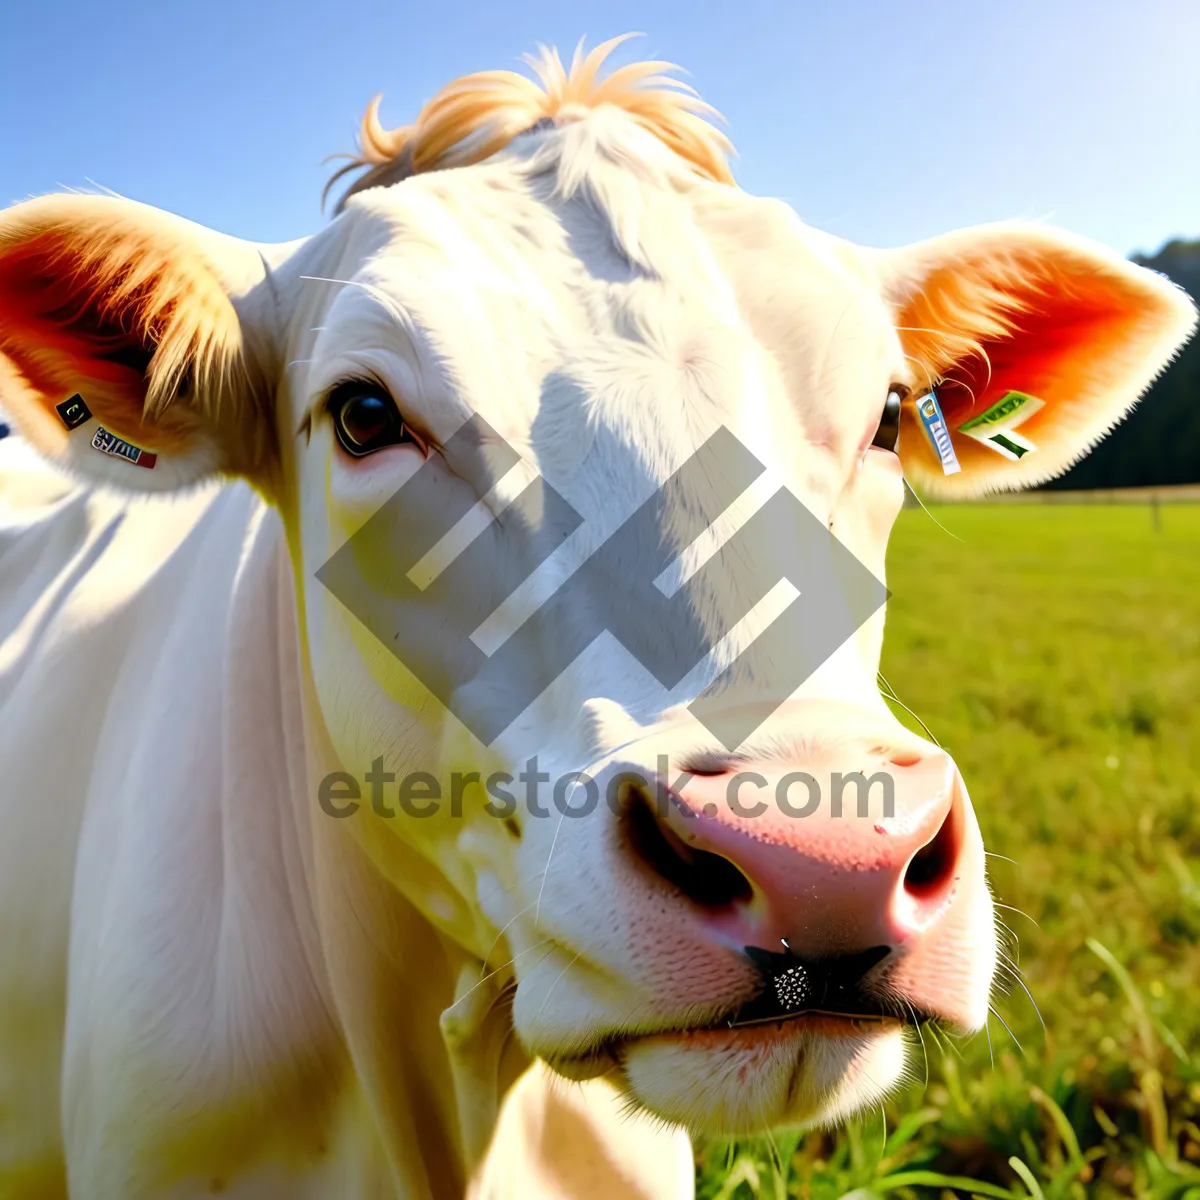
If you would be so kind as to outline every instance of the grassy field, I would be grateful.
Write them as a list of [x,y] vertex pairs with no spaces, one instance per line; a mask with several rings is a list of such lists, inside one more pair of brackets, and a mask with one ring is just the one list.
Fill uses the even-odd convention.
[[886,1133],[880,1112],[835,1135],[776,1137],[774,1145],[713,1145],[701,1153],[700,1196],[714,1200],[895,1196],[1191,1197],[1200,1200],[1200,506],[1162,506],[1156,519],[1147,507],[977,505],[903,511],[891,543],[889,624],[882,671],[898,695],[957,758],[972,794],[990,853],[989,870],[1009,948],[1045,1021],[1045,1031],[1025,990],[1008,974],[987,1036],[961,1041],[925,1036],[929,1080],[898,1095],[888,1107]]

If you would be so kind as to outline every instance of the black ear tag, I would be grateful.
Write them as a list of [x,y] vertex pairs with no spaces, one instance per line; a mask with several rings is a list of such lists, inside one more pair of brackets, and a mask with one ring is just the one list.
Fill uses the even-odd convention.
[[60,418],[68,430],[73,430],[91,418],[92,414],[80,394],[76,393],[67,400],[55,406]]

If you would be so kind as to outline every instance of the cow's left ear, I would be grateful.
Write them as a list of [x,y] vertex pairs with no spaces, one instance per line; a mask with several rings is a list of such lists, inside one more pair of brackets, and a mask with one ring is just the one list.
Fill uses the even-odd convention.
[[264,258],[257,248],[137,203],[107,196],[59,195],[27,201],[0,212],[0,400],[30,443],[50,460],[85,478],[137,490],[160,491],[186,486],[212,474],[242,475],[269,492],[275,457],[269,297]]
[[[919,383],[902,412],[900,452],[907,476],[924,491],[949,498],[1031,486],[1060,474],[1083,455],[1123,417],[1187,339],[1195,324],[1196,310],[1187,295],[1164,277],[1132,264],[1098,244],[1045,227],[1007,224],[969,229],[883,254],[878,258],[886,297],[893,307],[903,347]],[[960,472],[947,475],[916,409],[932,381]]]

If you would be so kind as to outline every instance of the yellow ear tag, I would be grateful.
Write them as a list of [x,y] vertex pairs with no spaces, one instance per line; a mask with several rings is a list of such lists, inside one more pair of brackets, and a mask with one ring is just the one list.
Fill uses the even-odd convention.
[[998,401],[981,414],[958,426],[958,432],[974,439],[1010,461],[1018,461],[1028,453],[1036,451],[1037,446],[1015,430],[1044,406],[1044,401],[1026,393],[1010,390]]

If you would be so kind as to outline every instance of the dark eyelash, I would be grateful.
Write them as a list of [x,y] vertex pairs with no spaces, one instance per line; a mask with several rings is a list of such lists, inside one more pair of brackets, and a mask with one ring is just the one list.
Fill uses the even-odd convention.
[[342,378],[328,388],[321,403],[322,410],[332,414],[353,397],[353,393],[368,390],[378,391],[388,396],[395,405],[389,388],[378,379],[369,375]]

